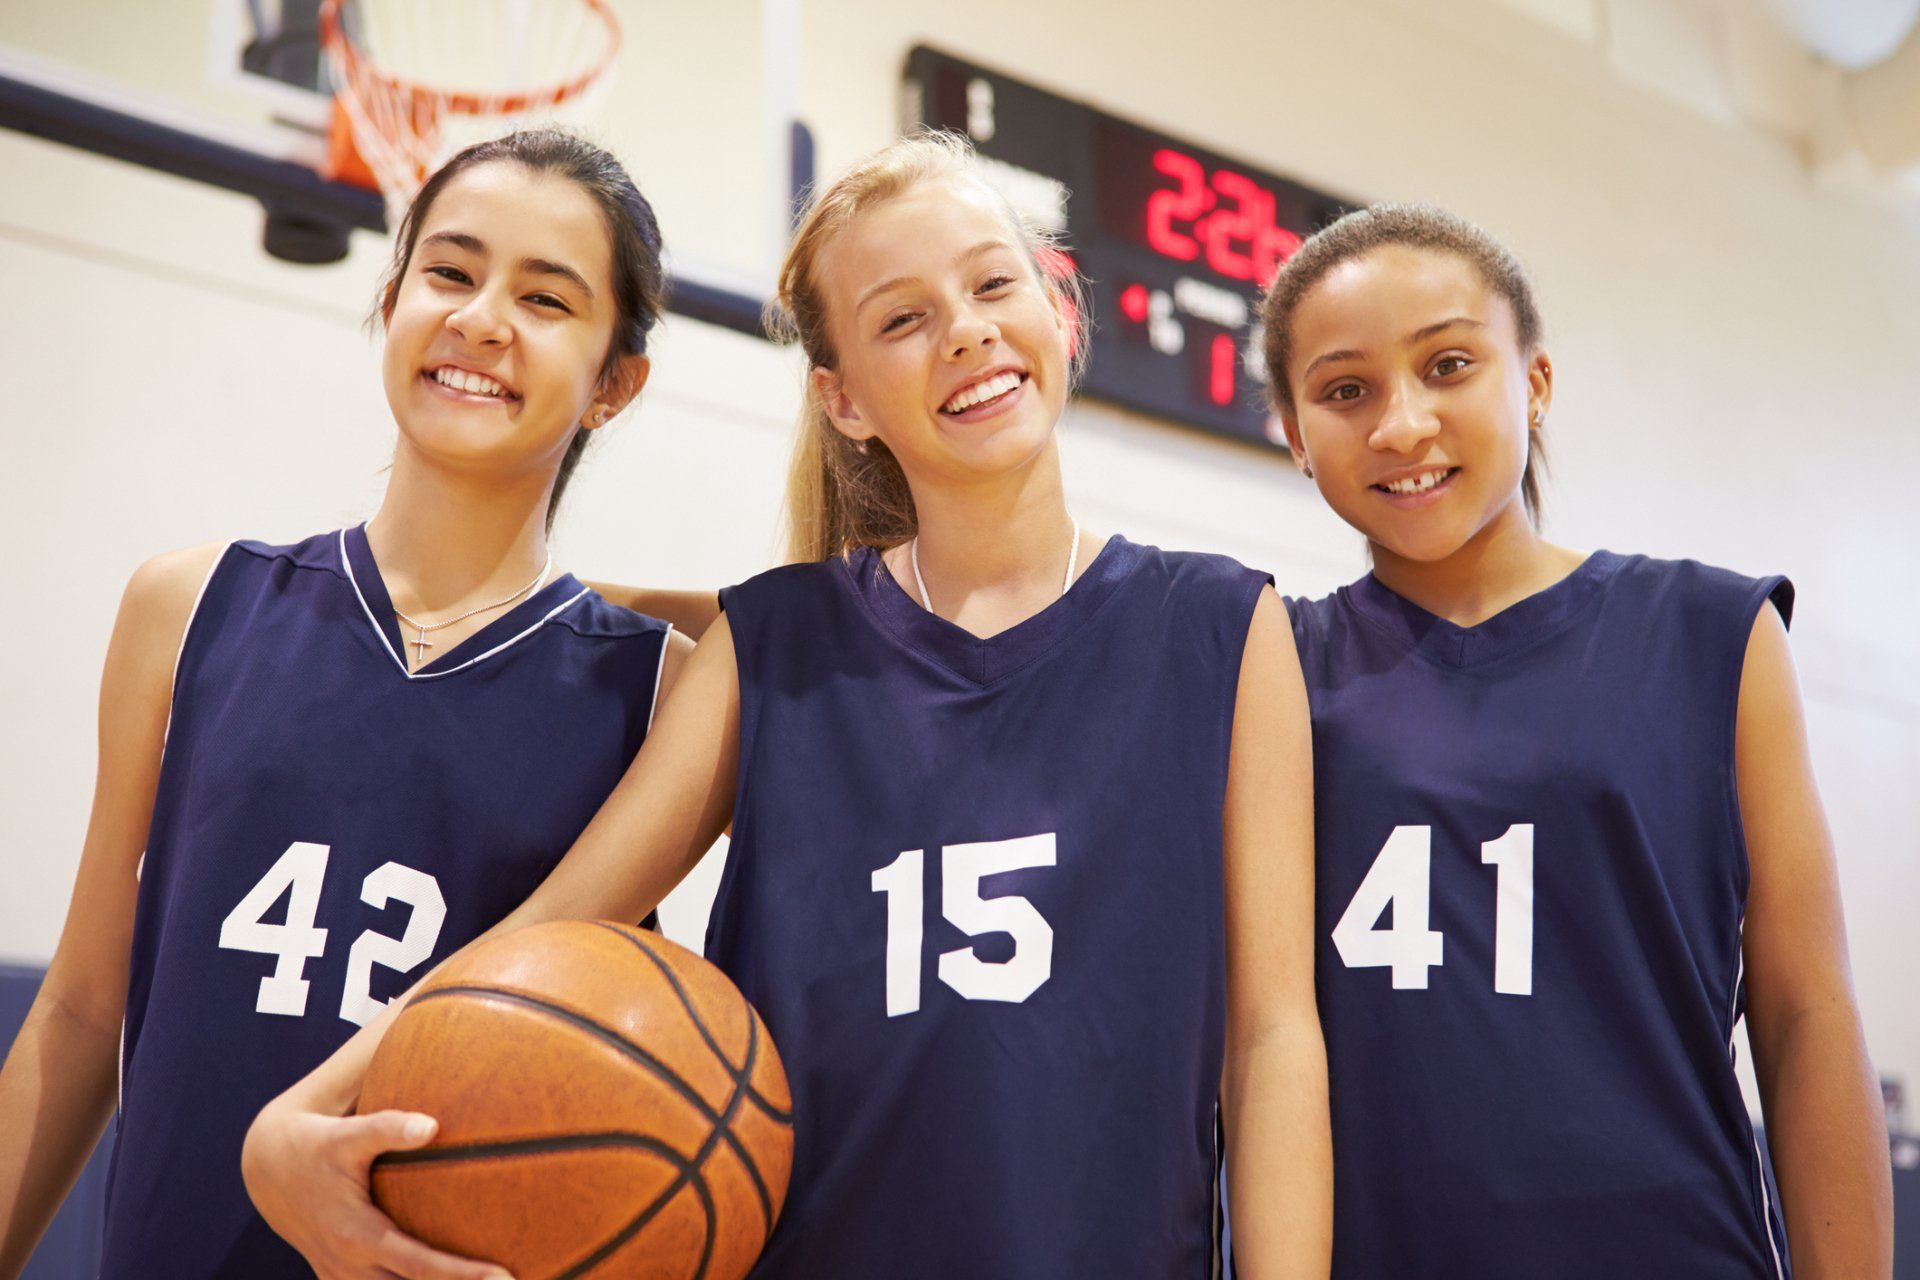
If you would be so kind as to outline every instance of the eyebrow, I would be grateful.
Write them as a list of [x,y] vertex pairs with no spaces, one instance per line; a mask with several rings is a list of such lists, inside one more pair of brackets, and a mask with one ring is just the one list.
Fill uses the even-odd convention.
[[[876,297],[902,285],[917,282],[918,276],[902,275],[881,282],[865,290],[856,301],[856,311],[864,307]],[[1011,249],[1011,245],[1004,239],[995,238],[980,242],[956,256],[955,263],[962,263],[996,249]]]
[[[595,297],[594,291],[582,274],[567,265],[546,258],[528,257],[520,260],[519,269],[533,274],[557,277],[570,283],[590,299]],[[441,231],[426,237],[419,243],[422,248],[437,244],[449,245],[475,254],[484,255],[488,252],[485,242],[472,234],[456,231]]]
[[[1485,328],[1484,322],[1462,315],[1457,315],[1422,327],[1409,335],[1407,341],[1411,343],[1421,342],[1455,326],[1466,326],[1476,328]],[[1301,375],[1303,382],[1319,365],[1360,358],[1364,353],[1353,349],[1343,349],[1321,354],[1311,361]]]

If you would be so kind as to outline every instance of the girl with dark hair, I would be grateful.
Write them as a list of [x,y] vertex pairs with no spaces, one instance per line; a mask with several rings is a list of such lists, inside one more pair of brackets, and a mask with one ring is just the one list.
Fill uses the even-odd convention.
[[[1816,791],[1786,634],[1794,593],[1784,577],[1753,579],[1698,563],[1559,548],[1537,532],[1539,441],[1554,385],[1533,293],[1515,258],[1480,230],[1436,209],[1385,206],[1350,214],[1310,239],[1278,274],[1262,309],[1270,387],[1296,461],[1336,512],[1366,537],[1373,571],[1325,600],[1288,602],[1311,702],[1316,796],[1318,988],[1328,1050],[1336,1170],[1334,1275],[1345,1280],[1530,1280],[1550,1276],[1766,1280],[1887,1277],[1891,1268],[1890,1177],[1879,1101],[1852,995],[1831,844]],[[1774,1203],[1735,1075],[1731,1038],[1745,1013],[1781,1192]]]
[[[795,1151],[787,1202],[753,1274],[761,1280],[1056,1280],[1064,1276],[1206,1276],[1217,1261],[1216,1116],[1237,1183],[1254,1194],[1233,1225],[1247,1277],[1325,1277],[1329,1209],[1324,1064],[1311,987],[1309,785],[1304,694],[1282,608],[1265,577],[1221,557],[1165,552],[1081,528],[1067,509],[1054,433],[1072,382],[1073,319],[1035,241],[954,139],[919,136],[887,147],[823,190],[802,222],[780,276],[779,307],[812,366],[788,498],[797,562],[731,589],[654,736],[588,832],[503,930],[543,919],[635,915],[659,901],[731,818],[734,833],[706,947],[765,1017],[794,1089]],[[390,1255],[351,1247],[395,1230],[366,1202],[365,1157],[343,1121],[385,1019],[266,1109],[248,1139],[248,1180],[263,1211],[332,1280]]]
[[[427,182],[404,220],[377,305],[387,397],[399,430],[386,496],[367,523],[280,547],[245,541],[164,555],[138,569],[126,591],[104,669],[97,795],[68,921],[36,1003],[0,1074],[0,1194],[7,1210],[0,1273],[16,1274],[89,1152],[118,1094],[117,1144],[110,1182],[102,1276],[287,1277],[311,1273],[251,1209],[240,1177],[241,1140],[253,1115],[424,972],[524,900],[591,817],[637,750],[690,644],[665,622],[613,605],[554,565],[547,538],[554,508],[587,439],[633,399],[648,377],[647,340],[664,302],[659,234],[649,205],[611,155],[568,134],[537,130],[483,143],[456,156]],[[423,1142],[395,1115],[354,1122],[383,1146]],[[488,1266],[444,1264],[438,1275],[492,1275]]]

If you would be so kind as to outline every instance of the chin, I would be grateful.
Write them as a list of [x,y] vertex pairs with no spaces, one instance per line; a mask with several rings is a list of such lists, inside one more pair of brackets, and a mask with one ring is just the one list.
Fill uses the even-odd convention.
[[1460,550],[1469,539],[1462,531],[1443,526],[1437,521],[1426,527],[1409,527],[1405,524],[1389,524],[1378,520],[1362,521],[1349,520],[1369,542],[1403,560],[1415,563],[1433,563],[1445,560]]
[[1010,422],[988,432],[968,435],[948,434],[949,455],[960,468],[976,474],[1001,474],[1029,466],[1043,454],[1052,439],[1052,426],[1020,422]]

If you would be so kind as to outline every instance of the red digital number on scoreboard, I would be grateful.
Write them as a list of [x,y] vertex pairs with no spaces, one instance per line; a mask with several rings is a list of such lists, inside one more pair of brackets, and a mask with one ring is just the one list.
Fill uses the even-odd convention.
[[1275,195],[1244,175],[1225,168],[1209,172],[1200,160],[1170,147],[1153,152],[1152,167],[1177,185],[1157,189],[1147,197],[1144,232],[1149,246],[1162,255],[1180,262],[1202,261],[1220,275],[1266,287],[1281,264],[1301,246],[1301,236],[1277,223]]

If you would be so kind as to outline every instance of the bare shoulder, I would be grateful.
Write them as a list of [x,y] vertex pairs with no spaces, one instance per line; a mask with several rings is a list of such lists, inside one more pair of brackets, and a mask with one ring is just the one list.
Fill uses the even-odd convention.
[[1274,588],[1267,584],[1260,591],[1250,620],[1243,667],[1252,666],[1269,678],[1286,679],[1298,684],[1302,679],[1300,662],[1291,623],[1285,607]]
[[1757,613],[1749,635],[1740,676],[1736,736],[1748,750],[1768,742],[1777,742],[1784,731],[1799,735],[1802,715],[1797,678],[1785,624],[1776,608],[1765,604]]
[[123,592],[115,633],[116,648],[130,648],[149,657],[163,657],[170,668],[201,590],[227,543],[212,543],[158,554],[137,567]]
[[710,591],[692,591],[639,587],[590,580],[585,583],[611,603],[665,621],[697,641],[720,613],[717,593]]
[[658,690],[656,694],[656,706],[668,696],[696,648],[694,640],[676,626],[668,635],[666,649],[662,656]]

